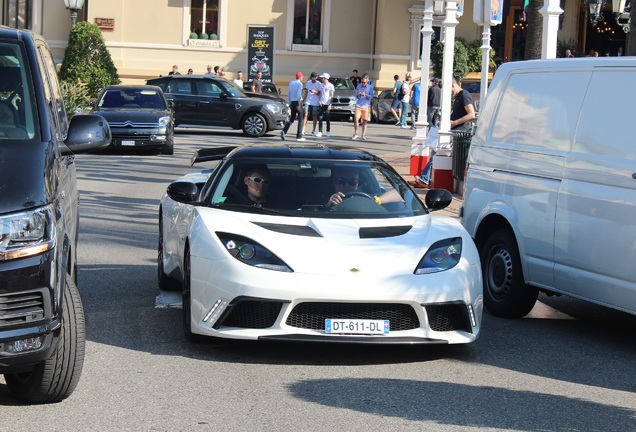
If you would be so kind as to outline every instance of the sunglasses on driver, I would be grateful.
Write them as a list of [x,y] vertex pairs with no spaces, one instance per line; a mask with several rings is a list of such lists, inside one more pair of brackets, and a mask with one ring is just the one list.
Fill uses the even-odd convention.
[[247,178],[257,184],[263,183],[265,185],[269,185],[271,184],[271,180],[258,177],[254,176],[248,176]]
[[337,177],[335,180],[336,184],[341,185],[357,186],[358,184],[358,178],[352,177],[349,178],[345,177]]

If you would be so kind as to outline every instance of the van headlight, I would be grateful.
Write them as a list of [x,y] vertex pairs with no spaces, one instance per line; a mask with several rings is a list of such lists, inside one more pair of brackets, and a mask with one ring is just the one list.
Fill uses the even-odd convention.
[[460,236],[439,241],[433,244],[428,250],[416,268],[414,274],[427,274],[444,271],[455,267],[461,258],[462,246],[462,240]]
[[36,255],[43,253],[55,247],[55,234],[54,213],[50,205],[36,209],[4,216],[0,216],[0,261],[4,261]]
[[158,123],[160,127],[164,127],[168,126],[170,120],[168,116],[164,116],[159,118]]

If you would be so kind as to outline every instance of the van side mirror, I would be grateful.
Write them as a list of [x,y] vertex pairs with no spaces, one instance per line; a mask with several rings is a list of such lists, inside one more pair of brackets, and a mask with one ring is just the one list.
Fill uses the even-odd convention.
[[101,150],[111,144],[111,132],[108,123],[102,116],[93,114],[83,115],[78,115],[72,116],[69,127],[67,138],[64,142],[65,146],[61,147],[61,151],[63,155],[82,153]]

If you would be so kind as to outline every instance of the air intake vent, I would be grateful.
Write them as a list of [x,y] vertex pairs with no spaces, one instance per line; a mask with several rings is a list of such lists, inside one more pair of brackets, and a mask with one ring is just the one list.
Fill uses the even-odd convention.
[[46,315],[45,304],[45,296],[48,300],[48,291],[44,290],[40,291],[34,291],[6,294],[0,295],[0,328],[19,325],[32,322],[36,322],[44,319]]

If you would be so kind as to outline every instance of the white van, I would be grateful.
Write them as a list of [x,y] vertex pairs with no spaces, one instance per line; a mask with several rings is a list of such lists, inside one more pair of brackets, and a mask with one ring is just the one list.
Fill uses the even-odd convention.
[[498,69],[481,110],[477,129],[470,148],[463,206],[460,212],[462,223],[475,240],[482,261],[485,306],[493,314],[505,317],[522,317],[532,309],[539,291],[569,295],[636,315],[636,104],[636,57],[609,58],[537,60],[504,64]]

